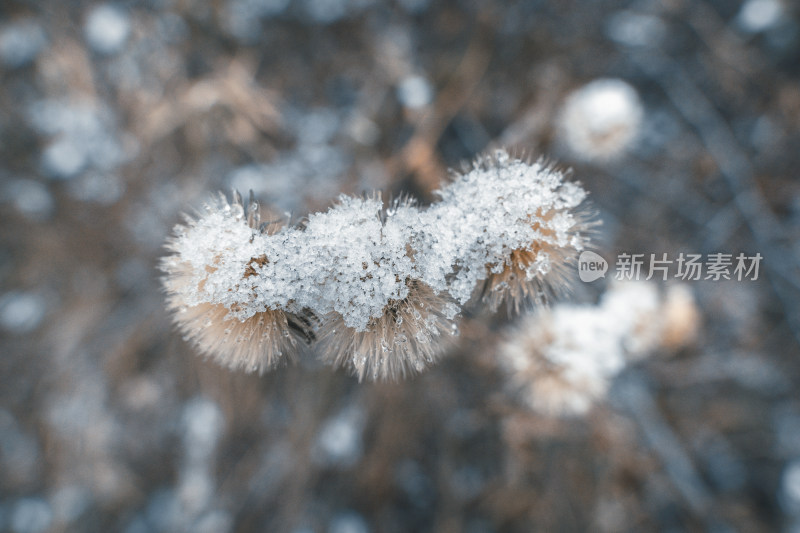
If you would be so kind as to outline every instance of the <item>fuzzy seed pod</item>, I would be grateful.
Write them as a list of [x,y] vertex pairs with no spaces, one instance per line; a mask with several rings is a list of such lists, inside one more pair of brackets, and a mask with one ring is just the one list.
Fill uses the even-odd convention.
[[576,183],[567,180],[565,174],[542,160],[531,163],[513,157],[502,149],[475,161],[471,170],[459,176],[440,192],[443,207],[457,206],[457,210],[471,214],[456,239],[461,241],[454,260],[457,270],[450,284],[451,293],[462,302],[474,294],[471,289],[477,287],[479,300],[494,310],[505,300],[511,311],[517,312],[565,291],[574,272],[571,268],[577,255],[586,245],[593,226],[593,213],[585,204],[586,192]]
[[449,336],[458,335],[458,326],[454,320],[459,309],[448,297],[436,293],[428,286],[412,279],[408,284],[408,295],[400,300],[391,300],[378,318],[371,319],[365,331],[358,331],[345,325],[342,319],[334,315],[325,323],[320,332],[321,353],[326,361],[335,366],[348,368],[361,380],[368,377],[374,380],[396,380],[422,371],[437,361],[444,353]]
[[[229,368],[262,373],[296,354],[299,341],[310,343],[314,338],[314,314],[306,310],[264,309],[240,318],[235,315],[241,311],[239,303],[216,300],[206,291],[210,275],[230,266],[226,260],[240,241],[250,241],[253,236],[277,232],[279,225],[260,223],[259,206],[252,199],[246,209],[238,193],[230,204],[223,195],[207,206],[204,214],[197,218],[187,217],[187,223],[176,227],[176,235],[166,246],[173,253],[163,259],[160,266],[165,275],[161,281],[167,294],[167,306],[184,338],[194,344],[200,353]],[[242,264],[237,270],[242,281],[256,274],[256,269],[270,260],[264,253]],[[205,244],[199,250],[195,241]]]

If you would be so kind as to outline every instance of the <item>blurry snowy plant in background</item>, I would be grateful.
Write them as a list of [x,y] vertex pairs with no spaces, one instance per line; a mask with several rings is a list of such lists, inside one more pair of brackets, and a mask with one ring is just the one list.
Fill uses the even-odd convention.
[[588,161],[606,161],[618,157],[633,144],[638,134],[644,116],[644,112],[637,92],[630,84],[618,79],[599,79],[591,82],[570,94],[565,101],[559,117],[559,134],[569,149],[575,156]]
[[689,288],[684,285],[672,285],[661,294],[656,284],[644,282],[614,283],[597,305],[558,304],[522,319],[499,350],[499,364],[507,373],[510,388],[533,410],[548,415],[582,415],[606,395],[612,379],[630,363],[648,355],[658,348],[674,350],[692,341],[699,329],[699,315]]
[[128,16],[118,8],[111,5],[101,4],[92,9],[87,18],[84,31],[86,39],[91,47],[98,52],[104,54],[113,54],[122,50],[131,32],[131,23]]
[[6,67],[11,68],[21,67],[31,62],[47,44],[47,38],[42,27],[34,19],[22,19],[12,23],[3,24],[0,28],[0,59]]
[[21,292],[13,291],[0,296],[0,328],[15,334],[21,334],[33,331],[39,326],[47,311],[47,303],[44,297],[34,292]]

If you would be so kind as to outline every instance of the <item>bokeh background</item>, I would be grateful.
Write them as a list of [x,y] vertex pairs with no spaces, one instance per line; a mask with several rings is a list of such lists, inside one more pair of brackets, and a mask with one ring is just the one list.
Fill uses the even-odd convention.
[[[276,531],[349,533],[411,531],[800,531],[800,273],[798,269],[800,222],[800,9],[788,0],[547,1],[317,0],[157,0],[122,2],[2,0],[0,15],[0,530],[22,533],[49,531]],[[229,372],[205,361],[174,331],[163,304],[157,263],[170,228],[217,190],[252,190],[263,203],[298,218],[328,206],[339,193],[410,193],[429,203],[448,171],[492,146],[508,146],[533,156],[543,154],[574,170],[604,222],[598,248],[607,258],[619,253],[761,253],[764,258],[757,282],[691,282],[700,315],[698,336],[683,349],[655,354],[619,375],[608,396],[584,417],[552,418],[530,411],[509,392],[493,360],[515,317],[478,311],[465,315],[461,339],[441,365],[402,383],[364,383],[315,363],[313,357],[262,376]],[[569,94],[602,77],[622,79],[636,90],[643,114],[631,146],[613,158],[588,157],[562,140],[560,112]],[[576,286],[571,299],[592,303],[607,283]]]

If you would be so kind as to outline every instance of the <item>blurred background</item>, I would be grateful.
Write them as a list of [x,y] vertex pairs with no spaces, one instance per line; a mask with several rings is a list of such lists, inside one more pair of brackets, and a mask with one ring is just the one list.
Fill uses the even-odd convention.
[[[657,531],[800,531],[800,246],[800,8],[788,0],[613,1],[253,0],[44,1],[2,0],[0,15],[0,530],[21,533],[52,531],[332,532]],[[556,161],[585,186],[602,221],[598,250],[611,261],[618,252],[763,254],[758,281],[691,281],[698,332],[678,348],[663,348],[625,370],[587,415],[567,418],[539,415],[510,393],[495,357],[518,317],[475,311],[465,315],[460,340],[443,363],[404,383],[365,383],[314,363],[313,357],[261,376],[229,372],[203,360],[173,329],[161,295],[157,262],[172,226],[217,190],[252,190],[263,203],[297,218],[327,207],[339,193],[411,193],[427,203],[452,168],[497,145]],[[608,281],[576,285],[570,300],[593,304]]]

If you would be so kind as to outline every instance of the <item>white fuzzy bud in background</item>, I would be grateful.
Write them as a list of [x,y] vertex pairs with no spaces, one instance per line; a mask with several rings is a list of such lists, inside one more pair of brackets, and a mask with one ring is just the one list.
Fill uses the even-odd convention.
[[127,14],[115,6],[109,5],[100,5],[93,8],[87,18],[84,30],[86,39],[91,47],[96,51],[103,54],[113,54],[122,50],[131,32],[131,23]]
[[637,91],[630,84],[618,79],[598,79],[571,93],[564,102],[559,118],[558,130],[559,136],[573,154],[584,160],[601,162],[617,158],[634,143],[639,133],[644,113]]

